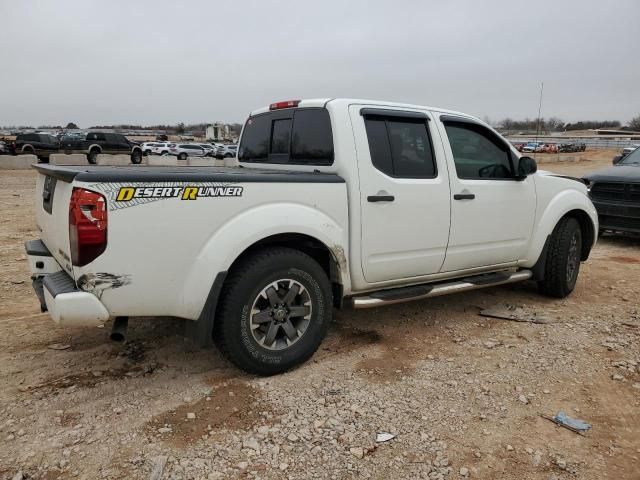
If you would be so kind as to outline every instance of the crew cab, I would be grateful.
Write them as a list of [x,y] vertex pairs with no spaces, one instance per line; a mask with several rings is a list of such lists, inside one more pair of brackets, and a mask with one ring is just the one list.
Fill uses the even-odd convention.
[[73,153],[77,153],[86,154],[89,164],[96,164],[97,154],[126,154],[130,155],[132,163],[137,164],[141,163],[143,152],[141,147],[138,143],[130,141],[126,136],[118,133],[98,132],[89,132],[83,137],[64,137],[61,146],[61,150],[68,154]]
[[121,339],[128,317],[174,316],[184,319],[191,337],[203,345],[214,341],[230,360],[245,371],[273,375],[311,358],[328,329],[334,308],[368,308],[527,280],[537,281],[541,293],[561,298],[573,292],[581,262],[587,259],[598,233],[598,218],[583,181],[539,171],[533,158],[523,157],[487,123],[465,114],[431,107],[355,99],[314,99],[279,102],[251,113],[244,126],[238,148],[239,167],[133,167],[37,165],[36,223],[41,237],[25,244],[35,289],[54,321],[61,325],[100,325],[113,318],[114,335]]

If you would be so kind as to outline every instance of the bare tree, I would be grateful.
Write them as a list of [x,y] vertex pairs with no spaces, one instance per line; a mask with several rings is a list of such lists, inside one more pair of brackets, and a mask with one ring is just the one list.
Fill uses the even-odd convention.
[[629,121],[628,126],[631,130],[638,131],[640,131],[640,115],[635,117]]
[[546,120],[546,124],[547,128],[549,131],[554,132],[562,130],[564,126],[564,121],[557,117],[550,117],[550,118]]

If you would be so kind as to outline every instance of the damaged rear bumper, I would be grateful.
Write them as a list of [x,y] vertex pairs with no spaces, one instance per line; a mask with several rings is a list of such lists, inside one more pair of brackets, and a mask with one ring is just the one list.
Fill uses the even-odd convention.
[[91,293],[78,289],[74,280],[60,266],[40,240],[26,242],[25,247],[31,269],[34,290],[40,301],[42,311],[48,311],[53,321],[62,326],[94,326],[103,324],[110,318],[109,312],[96,296]]

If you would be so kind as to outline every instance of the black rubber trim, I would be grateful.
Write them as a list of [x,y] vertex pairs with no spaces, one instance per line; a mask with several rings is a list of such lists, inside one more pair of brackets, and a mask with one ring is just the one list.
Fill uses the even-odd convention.
[[412,286],[380,291],[367,295],[372,298],[383,300],[394,300],[406,298],[412,298],[429,293],[434,287],[433,285],[421,285],[417,286]]
[[559,178],[563,178],[576,181],[585,185],[589,185],[586,179],[566,175],[552,174],[548,176],[550,176]]
[[227,275],[227,271],[217,273],[202,311],[197,321],[185,320],[185,336],[189,338],[195,346],[201,348],[208,347],[213,345],[213,325],[217,306],[221,290]]
[[44,276],[43,287],[55,298],[58,294],[80,291],[76,288],[75,281],[64,270]]
[[409,118],[414,119],[431,120],[425,113],[420,112],[397,110],[384,109],[376,108],[362,108],[360,111],[361,116],[373,116],[392,117]]
[[41,240],[38,239],[36,240],[25,241],[25,250],[28,255],[48,257],[52,257],[51,253],[46,246]]
[[510,275],[504,272],[497,272],[495,273],[486,274],[463,278],[461,281],[473,284],[474,285],[488,285],[508,280],[510,277]]
[[315,172],[306,172],[283,170],[270,170],[254,168],[208,167],[158,167],[136,166],[63,166],[40,164],[32,166],[42,174],[52,176],[68,183],[74,180],[85,182],[206,182],[261,183],[345,183],[344,179],[336,174]]

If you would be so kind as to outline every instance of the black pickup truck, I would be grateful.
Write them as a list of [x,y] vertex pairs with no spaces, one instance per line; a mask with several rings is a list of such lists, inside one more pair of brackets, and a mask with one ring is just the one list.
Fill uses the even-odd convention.
[[49,155],[53,153],[58,153],[59,147],[59,140],[52,135],[44,133],[26,133],[24,134],[19,134],[14,142],[9,149],[12,153],[17,155],[22,154],[32,154],[37,156],[40,161],[48,161]]
[[88,132],[84,138],[80,137],[66,137],[62,139],[60,149],[65,153],[81,153],[86,155],[89,163],[96,164],[96,159],[98,154],[129,154],[131,157],[131,163],[138,164],[141,162],[143,153],[140,145],[127,139],[124,135],[116,133],[100,132]]

